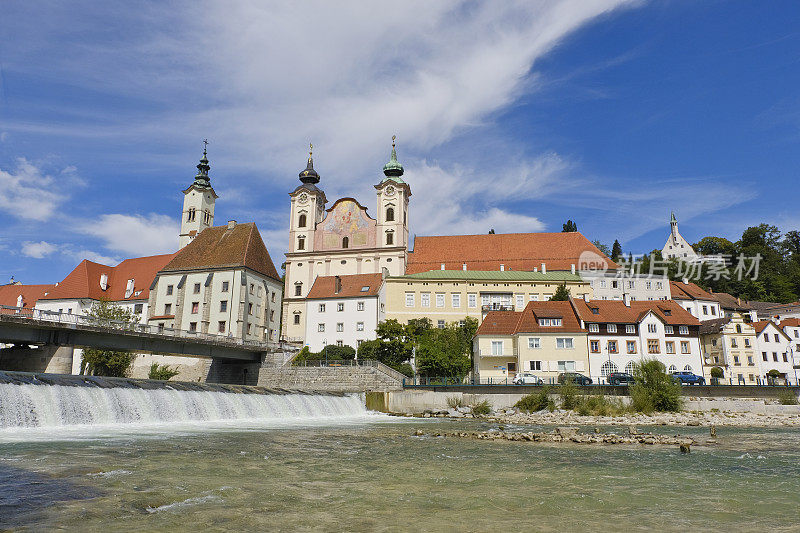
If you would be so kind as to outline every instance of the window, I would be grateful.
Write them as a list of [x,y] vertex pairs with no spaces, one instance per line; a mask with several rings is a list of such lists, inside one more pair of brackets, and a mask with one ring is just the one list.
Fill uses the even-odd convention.
[[357,301],[357,311],[364,311],[365,307],[365,303],[363,301],[359,301],[358,303]]
[[598,353],[600,352],[599,341],[597,340],[591,340],[590,343],[590,351],[593,353]]
[[675,345],[674,341],[666,341],[665,344],[665,352],[668,354],[675,354]]
[[663,283],[661,282],[656,282],[656,288],[657,290],[661,290],[663,287]]
[[649,290],[652,288],[652,283],[650,281],[646,281],[646,289]]
[[557,349],[573,349],[573,338],[557,338],[556,341],[556,345]]
[[626,334],[635,334],[636,330],[635,325],[626,325]]
[[617,341],[613,340],[609,340],[607,344],[607,348],[609,353],[614,354],[618,353],[618,348]]
[[193,314],[197,314],[199,311],[199,302],[193,302],[191,308],[191,313]]
[[326,304],[322,303],[318,304],[318,312],[323,313],[325,312],[326,308]]
[[295,296],[301,296],[302,294],[302,283],[296,283],[295,286]]
[[601,280],[600,282],[600,286],[601,288],[605,288],[607,284],[605,280]]
[[344,304],[343,302],[339,302],[338,304],[337,302],[337,312],[343,312],[344,310]]
[[343,340],[337,340],[336,343],[337,346],[343,346]]
[[617,365],[610,361],[605,361],[601,367],[601,377],[607,377],[610,373],[619,371]]
[[649,324],[648,325],[648,332],[651,333],[655,333],[657,332],[657,328],[656,324],[651,324],[653,323]]
[[415,305],[415,294],[412,292],[406,292],[405,295],[405,306],[408,307],[414,307]]
[[711,343],[713,347],[716,347],[717,345],[717,339],[712,339]]
[[741,324],[736,324],[736,332],[738,333],[742,333],[742,328]]
[[274,321],[274,310],[271,310],[269,315],[269,319],[270,321]]
[[557,363],[559,372],[567,372],[574,371],[575,369],[575,361],[558,361]]
[[318,332],[325,332],[325,324],[323,323],[318,323]]
[[389,245],[393,245],[393,233],[391,232],[387,232],[386,235],[386,244]]
[[763,361],[767,362],[768,360],[768,356],[767,352],[762,352],[762,355]]
[[477,307],[477,295],[473,293],[469,294],[468,295],[468,306],[469,308],[473,308]]
[[440,320],[442,319],[438,320],[437,321],[437,328],[440,329],[444,329],[446,324],[445,325],[445,320]]
[[636,341],[627,340],[626,343],[627,353],[630,354],[635,354],[637,350],[636,349]]
[[247,324],[247,334],[250,335],[252,334],[252,324]]
[[297,245],[297,249],[300,250],[304,250],[305,248],[305,238],[303,237],[298,237]]
[[688,335],[689,332],[688,327],[688,326],[679,326],[679,333],[682,335]]
[[773,352],[773,360],[774,362],[778,362],[778,357],[777,352]]
[[443,293],[436,293],[435,296],[436,308],[441,308],[445,307],[445,294]]
[[670,365],[667,372],[671,374],[676,372],[677,371],[677,367],[674,365]]
[[503,341],[491,341],[491,351],[492,355],[498,356],[503,355]]
[[684,354],[689,354],[690,352],[690,343],[687,341],[681,341],[680,346],[681,344],[681,353]]
[[386,209],[386,213],[385,220],[388,221],[394,221],[394,210],[391,206]]
[[227,281],[223,281],[222,283],[222,287],[221,292],[228,292],[229,290],[229,282]]
[[226,326],[226,322],[224,321],[219,321],[218,324],[218,332],[221,333],[225,333]]
[[748,365],[753,366],[755,363],[752,355],[748,355],[747,357],[748,361]]
[[277,293],[273,292],[271,294],[271,302],[275,303],[275,298],[276,294]]
[[163,332],[165,327],[165,323],[163,322],[159,322],[158,325],[158,331],[159,333]]
[[220,312],[226,312],[227,310],[227,304],[228,304],[227,300],[222,300],[224,301],[220,301]]
[[609,324],[608,323],[607,328],[608,333],[615,333],[617,332],[617,328],[615,324]]
[[539,301],[539,295],[537,294],[530,294],[530,301]]
[[172,285],[167,285],[166,290],[166,295],[172,295],[174,290],[174,286]]
[[599,332],[599,325],[597,324],[589,324],[588,326],[589,332],[595,333]]
[[693,372],[692,366],[687,364],[684,368],[684,371],[687,372]]
[[294,315],[294,323],[295,325],[299,325],[300,323],[300,314],[298,313]]
[[711,308],[710,308],[712,316],[716,316],[716,308],[715,306],[711,306]]
[[531,337],[529,338],[528,339],[528,345],[529,349],[539,349],[540,347],[540,338]]
[[451,304],[453,308],[460,308],[460,298],[461,294],[457,293],[452,293],[451,296]]
[[134,305],[134,313],[139,314],[141,314],[143,310],[143,304],[139,303]]
[[764,341],[765,342],[769,342],[769,335],[768,333],[764,333],[763,337]]
[[255,289],[255,285],[252,283],[250,283],[249,288],[249,292],[252,296],[254,293]]
[[248,305],[248,314],[251,315],[253,314],[253,305],[254,304],[250,303]]
[[708,315],[708,307],[707,305],[703,305],[702,307],[702,311],[703,315]]
[[628,281],[628,287],[629,289],[633,289],[635,286],[635,282],[633,281]]
[[430,293],[421,293],[421,306],[424,307],[430,307]]
[[357,322],[356,326],[356,330],[359,331],[364,331],[364,322]]
[[[674,334],[674,330],[673,326],[666,325],[665,327],[664,325],[665,330],[665,334]],[[655,329],[654,330],[650,332],[653,333],[655,333]],[[655,325],[653,325],[654,327],[655,328]]]
[[529,361],[529,369],[533,371],[539,371],[542,369],[541,362],[542,361]]
[[618,281],[614,280],[611,283],[611,288],[615,289],[619,288],[619,284]]
[[745,337],[744,342],[745,347],[749,347],[751,346],[750,339]]
[[785,352],[783,352],[782,357],[783,358],[783,362],[788,362],[787,353]]
[[780,342],[780,339],[778,334],[774,334],[774,342]]
[[339,332],[343,332],[344,330],[344,323],[337,323],[336,326],[336,331]]
[[306,214],[300,214],[298,220],[298,227],[305,228],[307,224],[307,218]]
[[342,248],[349,248],[349,237],[345,236],[342,240]]
[[189,327],[189,331],[194,332],[198,331],[197,330],[197,322],[190,322]]
[[194,284],[194,288],[193,290],[194,294],[198,294],[200,293],[201,285],[200,283],[196,283]]
[[519,294],[515,296],[516,302],[516,307],[519,308],[523,308],[525,304],[524,299],[524,295],[520,294]]
[[738,348],[738,346],[737,342],[735,338],[732,338],[731,341],[731,347],[734,348]]
[[171,315],[172,313],[172,304],[170,303],[168,303],[164,305],[164,315]]
[[658,339],[648,339],[648,353],[652,354],[656,354],[660,353],[660,344]]
[[561,327],[561,318],[540,318],[538,321],[539,325],[543,327]]

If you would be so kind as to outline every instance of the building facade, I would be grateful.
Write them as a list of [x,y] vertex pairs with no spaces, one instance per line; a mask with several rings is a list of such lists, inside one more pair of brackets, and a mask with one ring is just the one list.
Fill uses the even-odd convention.
[[580,271],[580,276],[590,284],[593,299],[606,300],[622,300],[627,297],[635,301],[644,301],[667,300],[671,298],[669,278],[644,275],[636,275],[630,274],[618,275],[612,272],[596,271]]
[[361,274],[345,276],[322,276],[317,278],[307,296],[306,303],[306,326],[305,341],[311,352],[321,352],[326,345],[350,346],[357,350],[363,341],[376,339],[376,328],[385,318],[385,294],[382,274]]
[[740,384],[757,384],[759,380],[760,370],[756,352],[756,336],[754,327],[744,319],[746,315],[739,313],[733,313],[729,316],[702,322],[700,330],[703,353],[703,373],[707,380],[711,380],[711,371],[715,366],[724,372],[721,379],[729,383]]
[[756,336],[756,348],[758,365],[760,370],[759,375],[762,383],[787,384],[797,385],[797,379],[794,366],[794,354],[795,344],[792,338],[780,325],[772,321],[760,321],[752,323]]
[[685,238],[678,232],[678,223],[674,213],[672,213],[670,223],[670,234],[662,250],[662,256],[665,260],[676,259],[680,259],[686,261],[690,261],[700,259],[700,255],[695,252],[693,248]]
[[408,207],[412,189],[402,180],[403,168],[397,159],[394,141],[390,160],[383,168],[384,178],[375,186],[377,197],[377,218],[370,217],[366,208],[353,198],[341,198],[326,209],[327,200],[323,191],[318,186],[321,178],[314,169],[310,152],[306,169],[299,174],[301,184],[290,195],[290,219],[289,223],[290,245],[285,264],[285,296],[282,315],[291,319],[283,321],[282,338],[294,342],[303,342],[306,330],[306,298],[317,277],[386,273],[397,276],[405,273],[408,241]]
[[719,301],[710,293],[704,290],[695,284],[685,280],[680,282],[670,281],[672,299],[676,301],[684,308],[701,321],[711,320],[723,317],[724,313]]

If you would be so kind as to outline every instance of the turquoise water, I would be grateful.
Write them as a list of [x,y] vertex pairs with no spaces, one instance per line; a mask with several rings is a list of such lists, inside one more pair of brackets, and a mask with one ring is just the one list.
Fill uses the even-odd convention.
[[[109,429],[0,439],[0,526],[23,530],[138,531],[232,530],[377,531],[610,531],[653,530],[800,531],[800,433],[792,429],[719,429],[719,446],[694,448],[688,456],[671,447],[559,445],[507,442],[492,442],[411,436],[419,427],[426,431],[489,429],[491,425],[474,421],[410,421],[378,416],[354,419],[267,427],[152,426],[147,429]],[[708,431],[702,428],[680,428],[680,432],[704,439]],[[673,435],[677,429],[656,428]]]

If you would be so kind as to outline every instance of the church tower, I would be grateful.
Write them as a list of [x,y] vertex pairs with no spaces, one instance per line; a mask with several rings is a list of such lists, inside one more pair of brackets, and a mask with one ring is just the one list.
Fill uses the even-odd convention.
[[203,157],[197,166],[198,172],[192,184],[182,192],[185,194],[183,206],[179,247],[182,248],[190,242],[203,230],[213,226],[215,201],[218,197],[211,185],[208,173],[210,169],[206,148],[204,146]]
[[392,136],[392,149],[390,159],[383,168],[384,177],[380,183],[375,186],[377,193],[377,234],[376,243],[379,248],[407,248],[409,235],[408,224],[408,206],[411,193],[410,187],[402,178],[404,171],[403,167],[397,159],[395,140],[397,136]]
[[314,252],[314,231],[317,223],[322,220],[327,200],[323,191],[317,187],[320,177],[313,167],[313,145],[309,144],[307,167],[298,174],[301,184],[290,194],[291,200],[290,229],[290,239],[289,252]]

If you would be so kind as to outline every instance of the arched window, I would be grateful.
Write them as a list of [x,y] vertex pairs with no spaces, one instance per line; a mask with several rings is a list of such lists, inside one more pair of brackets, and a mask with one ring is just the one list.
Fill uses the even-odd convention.
[[684,371],[689,372],[693,372],[691,365],[687,365],[684,367]]
[[387,221],[394,221],[395,217],[394,213],[394,209],[392,207],[388,207],[386,210],[386,214],[385,219]]
[[672,374],[673,373],[677,371],[677,369],[675,365],[673,364],[674,365],[670,365],[670,367],[668,369],[668,373]]
[[211,217],[210,212],[209,210],[205,210],[204,213],[204,223],[208,225],[210,225],[210,219]]
[[629,361],[625,367],[625,372],[629,374],[632,374],[635,368],[635,364],[633,361]]
[[387,232],[386,235],[386,244],[389,245],[393,245],[393,233],[391,232]]
[[603,362],[601,369],[601,376],[606,377],[611,373],[619,371],[617,365],[610,361]]
[[193,207],[188,210],[187,219],[188,222],[194,221],[196,216],[196,209]]
[[349,248],[349,237],[345,236],[342,240],[342,248]]
[[298,244],[297,249],[300,250],[304,250],[305,248],[305,238],[303,237],[298,237]]
[[300,214],[299,216],[298,223],[298,227],[305,228],[307,223],[307,218],[306,214]]
[[295,296],[302,296],[302,284],[303,283],[299,282],[295,284]]

